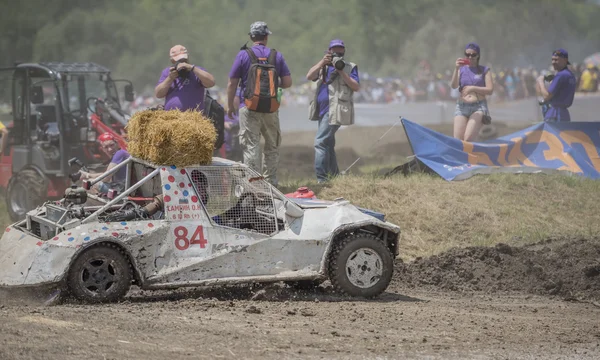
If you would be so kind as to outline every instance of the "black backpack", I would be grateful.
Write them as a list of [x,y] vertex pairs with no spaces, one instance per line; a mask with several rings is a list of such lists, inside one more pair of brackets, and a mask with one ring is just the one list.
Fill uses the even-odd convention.
[[279,86],[279,76],[275,67],[277,51],[272,48],[268,58],[258,58],[252,49],[246,47],[246,51],[250,57],[251,63],[247,76],[246,86],[244,94],[244,99],[246,107],[250,110],[262,113],[272,113],[278,110],[280,105],[277,99]]
[[225,129],[224,125],[225,119],[225,111],[223,107],[217,101],[217,100],[211,97],[208,90],[205,95],[205,102],[204,115],[209,118],[212,122],[215,128],[217,133],[217,137],[215,143],[215,149],[220,149],[224,142],[224,133]]

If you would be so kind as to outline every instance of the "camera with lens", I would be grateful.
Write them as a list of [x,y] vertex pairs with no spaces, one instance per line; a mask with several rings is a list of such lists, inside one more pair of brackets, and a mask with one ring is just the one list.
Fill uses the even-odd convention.
[[332,65],[338,70],[342,70],[345,68],[346,64],[343,57],[343,54],[335,53],[335,52],[331,54],[332,56]]
[[189,71],[183,67],[178,69],[178,65],[182,63],[187,63],[187,60],[185,59],[179,59],[173,66],[173,68],[176,69],[180,78],[184,78],[187,77]]
[[544,81],[546,82],[550,82],[554,79],[555,75],[553,74],[548,74],[544,76]]

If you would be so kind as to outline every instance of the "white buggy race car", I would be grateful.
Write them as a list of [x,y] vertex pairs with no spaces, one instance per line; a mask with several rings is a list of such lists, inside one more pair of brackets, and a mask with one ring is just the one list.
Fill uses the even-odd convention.
[[[62,201],[47,203],[28,213],[26,219],[8,227],[0,240],[0,288],[37,287],[64,289],[77,299],[89,302],[117,301],[126,295],[133,283],[143,289],[163,289],[220,284],[275,282],[318,282],[329,279],[336,291],[350,296],[371,297],[379,295],[387,288],[393,273],[393,258],[398,255],[399,227],[385,221],[384,215],[358,208],[342,198],[332,202],[288,198],[245,165],[217,158],[210,165],[182,168],[154,165],[132,157],[95,180],[67,190]],[[107,197],[99,197],[86,190],[123,167],[127,169],[126,182],[120,193],[111,190]]]

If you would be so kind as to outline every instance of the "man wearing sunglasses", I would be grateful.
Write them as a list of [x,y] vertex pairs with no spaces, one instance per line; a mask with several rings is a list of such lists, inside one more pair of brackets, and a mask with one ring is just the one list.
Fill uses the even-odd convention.
[[549,122],[571,121],[568,108],[572,105],[576,88],[577,81],[574,75],[568,68],[570,64],[568,57],[568,52],[564,49],[558,49],[552,53],[552,65],[556,73],[551,81],[550,85],[546,87],[544,76],[538,77],[536,85],[543,99],[541,103],[544,116],[544,121]]
[[[103,133],[98,137],[98,141],[100,142],[102,149],[111,159],[106,171],[110,170],[131,156],[126,150],[121,149],[119,145],[112,135],[108,133]],[[117,171],[114,175],[104,178],[103,181],[97,183],[94,187],[95,190],[100,193],[106,194],[110,189],[125,183],[126,173],[126,166]],[[96,178],[103,173],[90,173],[81,171],[81,180],[91,180]]]

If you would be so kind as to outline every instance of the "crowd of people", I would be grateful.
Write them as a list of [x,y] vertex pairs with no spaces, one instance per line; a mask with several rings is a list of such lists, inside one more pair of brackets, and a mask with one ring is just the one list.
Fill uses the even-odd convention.
[[[452,101],[457,103],[454,121],[456,139],[474,141],[480,128],[491,120],[487,102],[502,102],[537,97],[545,117],[554,121],[568,121],[568,110],[575,91],[598,92],[598,68],[592,64],[570,64],[566,50],[560,49],[553,53],[551,66],[545,69],[526,68],[498,69],[480,63],[480,47],[474,43],[467,44],[463,58],[458,59],[453,70],[436,72],[426,60],[419,62],[414,78],[374,78],[365,73],[359,74],[359,66],[344,59],[345,43],[339,39],[332,40],[325,56],[314,65],[299,84],[292,84],[292,74],[280,52],[272,52],[266,45],[271,31],[264,22],[254,22],[249,33],[253,45],[240,51],[232,64],[227,89],[215,87],[214,77],[209,71],[192,63],[188,57],[187,49],[179,44],[170,50],[171,66],[164,69],[153,94],[141,94],[128,106],[131,113],[163,104],[165,109],[204,110],[204,97],[207,90],[226,110],[226,141],[221,154],[242,161],[265,176],[267,180],[276,185],[281,135],[278,110],[280,106],[305,106],[310,108],[310,119],[316,121],[315,154],[315,173],[318,181],[325,181],[338,174],[335,152],[335,134],[340,125],[354,125],[354,103],[381,104],[432,101]],[[261,137],[265,140],[264,149],[260,149]],[[549,76],[557,76],[554,82]]]
[[[355,103],[368,104],[398,104],[423,101],[455,101],[458,97],[458,91],[450,87],[452,71],[447,70],[443,72],[431,73],[421,79],[417,77],[411,79],[374,77],[366,73],[361,73],[361,90],[355,94]],[[531,98],[535,96],[535,79],[541,75],[546,75],[550,73],[551,69],[537,69],[533,66],[522,68],[502,68],[498,70],[493,66],[489,66],[496,88],[489,101],[494,103]],[[570,68],[578,80],[577,92],[586,93],[593,93],[598,92],[600,83],[598,79],[600,74],[600,69],[594,64],[574,63]],[[281,106],[308,106],[311,97],[315,90],[313,82],[303,81],[298,85],[291,87],[284,92]],[[137,96],[134,102],[127,104],[127,110],[131,113],[161,104],[162,100],[157,98],[149,91],[145,91]],[[226,90],[215,86],[210,91],[222,105],[226,101]]]

